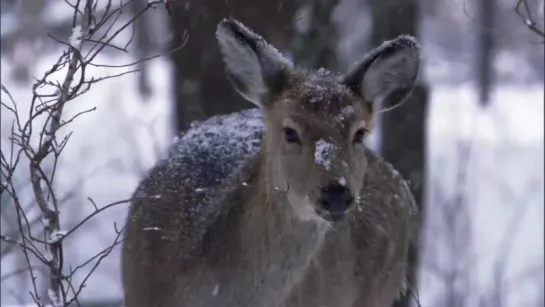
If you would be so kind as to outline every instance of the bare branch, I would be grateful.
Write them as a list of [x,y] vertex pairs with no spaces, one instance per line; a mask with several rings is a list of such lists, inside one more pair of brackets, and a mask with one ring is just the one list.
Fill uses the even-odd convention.
[[[69,201],[72,208],[76,195],[72,190],[77,190],[83,181],[76,181],[70,192],[63,195],[56,191],[57,182],[55,178],[61,155],[72,135],[73,131],[66,131],[68,126],[80,117],[97,109],[93,107],[68,115],[66,109],[70,102],[87,93],[95,83],[138,72],[133,66],[160,56],[154,56],[124,65],[110,66],[95,63],[96,57],[107,47],[117,52],[126,53],[134,37],[132,30],[134,22],[147,10],[162,1],[150,2],[134,16],[128,18],[122,15],[130,10],[126,9],[132,0],[116,3],[112,0],[108,0],[103,9],[98,13],[98,1],[92,0],[64,1],[73,10],[72,21],[73,32],[69,40],[62,41],[51,36],[53,42],[65,49],[42,77],[36,78],[32,88],[32,94],[27,114],[21,113],[20,106],[5,86],[1,84],[2,100],[0,104],[6,115],[13,117],[2,123],[10,123],[10,135],[1,141],[9,141],[11,146],[0,153],[0,197],[8,202],[2,202],[2,218],[10,216],[10,227],[2,228],[0,258],[15,253],[21,253],[24,267],[18,268],[1,277],[2,282],[25,275],[29,276],[31,284],[30,295],[37,306],[66,306],[72,303],[80,304],[79,297],[87,281],[101,263],[121,241],[122,231],[114,224],[115,240],[108,246],[73,269],[65,269],[64,242],[79,229],[97,220],[100,214],[118,205],[128,203],[130,198],[99,207],[92,199],[88,199],[94,210],[75,223],[70,222],[61,229],[60,214]],[[120,68],[120,72],[91,78],[87,71],[88,66]],[[73,277],[76,271],[91,266],[80,284],[73,285]],[[130,39],[120,47],[114,44],[114,39],[124,32],[130,35]],[[37,280],[43,276],[47,278],[47,291],[40,291]],[[61,81],[53,80],[53,74],[62,73]],[[186,37],[179,48],[187,42]],[[90,178],[84,174],[81,178]]]
[[[526,25],[530,30],[538,35],[543,38],[545,38],[545,33],[544,29],[540,29],[537,25],[538,24],[534,18],[532,14],[532,10],[531,10],[527,0],[517,0],[514,10],[516,13],[520,18]],[[522,9],[524,9],[524,13],[523,14]]]

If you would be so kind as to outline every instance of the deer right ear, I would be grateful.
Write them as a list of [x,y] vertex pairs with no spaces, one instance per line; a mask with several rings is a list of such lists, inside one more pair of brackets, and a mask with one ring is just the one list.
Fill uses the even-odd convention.
[[224,19],[218,24],[216,35],[226,68],[226,73],[236,91],[243,97],[249,101],[260,107],[266,107],[267,101],[281,91],[287,83],[289,70],[293,68],[293,64],[281,55],[274,47],[269,44],[260,36],[253,32],[241,23],[233,19]]
[[415,84],[418,75],[420,59],[419,51],[420,47],[415,38],[405,35],[401,35],[396,38],[383,44],[374,50],[368,53],[361,62],[355,65],[343,78],[344,83],[373,107],[381,106],[383,111],[394,107],[402,103],[412,90]]

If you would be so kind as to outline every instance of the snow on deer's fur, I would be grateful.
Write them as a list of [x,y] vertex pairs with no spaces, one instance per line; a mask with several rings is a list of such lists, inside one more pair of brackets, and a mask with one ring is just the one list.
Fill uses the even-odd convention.
[[363,140],[373,128],[373,115],[378,107],[389,108],[401,103],[411,90],[417,77],[419,65],[419,46],[412,37],[401,36],[370,52],[346,74],[340,75],[321,69],[314,71],[296,67],[263,39],[236,20],[226,19],[219,23],[216,33],[228,77],[241,96],[255,104],[260,108],[215,117],[194,126],[173,145],[167,158],[158,162],[137,188],[129,211],[122,254],[122,272],[126,307],[325,307],[388,307],[404,290],[406,261],[411,229],[411,215],[415,209],[414,200],[405,182],[392,166],[365,147]]

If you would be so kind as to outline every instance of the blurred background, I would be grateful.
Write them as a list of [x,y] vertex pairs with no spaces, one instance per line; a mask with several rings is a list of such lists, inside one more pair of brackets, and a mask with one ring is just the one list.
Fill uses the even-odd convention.
[[[277,47],[281,52],[303,66],[343,71],[379,43],[403,33],[416,36],[422,45],[422,68],[418,85],[403,106],[380,115],[379,125],[368,145],[380,153],[408,179],[421,212],[409,258],[411,289],[419,295],[406,295],[395,307],[419,306],[544,306],[544,37],[539,33],[544,21],[543,0],[526,0],[528,11],[515,12],[516,0],[171,0],[150,5],[148,0],[97,0],[94,6],[98,15],[114,7],[124,7],[118,18],[107,21],[113,29],[139,15],[137,19],[111,42],[128,48],[105,47],[94,59],[85,76],[99,78],[139,68],[138,73],[130,73],[96,83],[87,92],[71,101],[64,112],[67,117],[95,107],[94,111],[81,115],[60,133],[71,136],[55,166],[54,188],[59,200],[62,229],[73,228],[96,209],[89,199],[98,207],[129,197],[138,183],[158,159],[164,156],[174,137],[187,129],[193,121],[252,107],[235,93],[225,76],[214,32],[219,19],[230,16],[237,18]],[[1,78],[3,103],[12,99],[18,107],[21,121],[28,120],[34,84],[57,60],[66,47],[51,37],[66,42],[73,33],[73,0],[1,0]],[[118,226],[124,224],[127,203],[109,208],[77,229],[63,244],[65,270],[82,266],[73,276],[74,283],[85,284],[78,300],[82,306],[122,306],[119,246],[112,246]],[[37,292],[48,293],[48,274],[38,259],[26,259],[17,245],[1,241],[1,306],[30,304],[33,279]],[[29,230],[37,235],[45,229],[32,190],[25,161],[12,177],[29,221]],[[1,235],[18,238],[17,214],[11,196],[1,191]],[[12,124],[16,118],[1,105],[1,148],[4,153],[14,149]],[[28,272],[29,263],[37,273],[32,278]]]

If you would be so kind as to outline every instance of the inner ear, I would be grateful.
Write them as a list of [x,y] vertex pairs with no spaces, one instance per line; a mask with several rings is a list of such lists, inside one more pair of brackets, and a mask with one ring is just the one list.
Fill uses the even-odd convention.
[[226,73],[228,78],[237,92],[244,98],[258,106],[263,107],[282,91],[286,87],[293,64],[285,58],[272,46],[266,42],[263,38],[252,31],[241,23],[233,19],[225,19],[218,24],[216,35],[224,62],[226,69]]
[[361,97],[365,102],[369,104],[370,110],[379,106],[383,109],[389,109],[401,104],[410,93],[414,86],[418,75],[419,67],[419,46],[416,40],[412,37],[405,35],[401,35],[395,39],[384,43],[379,47],[367,54],[362,61],[352,67],[342,79],[343,83],[350,88],[353,92]]

